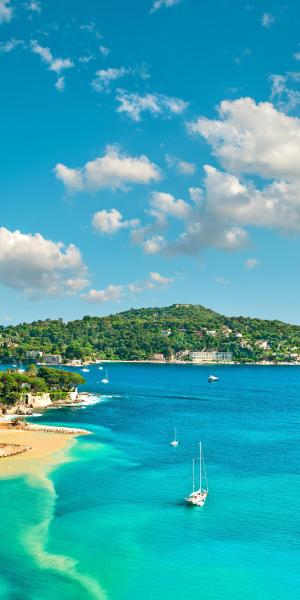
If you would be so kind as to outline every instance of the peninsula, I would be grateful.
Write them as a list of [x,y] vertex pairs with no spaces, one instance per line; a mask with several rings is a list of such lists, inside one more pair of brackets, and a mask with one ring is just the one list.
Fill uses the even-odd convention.
[[27,361],[51,365],[66,364],[77,366],[89,362],[96,362],[101,360],[144,361],[176,362],[180,361],[213,363],[218,362],[258,363],[269,364],[300,363],[300,326],[287,324],[276,320],[266,320],[244,317],[227,317],[200,305],[176,304],[169,307],[133,309],[128,311],[104,317],[96,317],[86,316],[82,319],[64,323],[62,319],[37,321],[30,324],[24,323],[14,326],[0,327],[0,360],[7,362]]

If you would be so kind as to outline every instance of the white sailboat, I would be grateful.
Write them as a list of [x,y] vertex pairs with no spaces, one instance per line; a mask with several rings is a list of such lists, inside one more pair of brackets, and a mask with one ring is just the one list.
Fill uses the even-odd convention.
[[199,506],[203,506],[207,497],[208,493],[208,485],[206,472],[202,447],[202,443],[200,441],[199,446],[199,489],[195,490],[195,459],[193,459],[192,464],[192,491],[190,495],[186,498],[186,502],[190,505]]
[[208,377],[208,381],[211,382],[219,381],[218,380],[219,378],[213,375],[211,375]]
[[170,445],[174,446],[172,447],[177,447],[179,443],[178,439],[177,438],[177,430],[175,426],[175,435],[174,440],[170,442]]
[[101,378],[101,383],[106,384],[110,383],[109,382],[108,372],[106,368],[106,374],[104,378],[102,380]]
[[83,369],[82,367],[82,372],[88,372],[91,370],[88,368],[84,367]]

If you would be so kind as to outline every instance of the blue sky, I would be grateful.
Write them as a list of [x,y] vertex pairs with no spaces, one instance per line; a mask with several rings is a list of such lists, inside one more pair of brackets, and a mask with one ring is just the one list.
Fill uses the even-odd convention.
[[51,317],[73,319],[87,314],[102,315],[133,307],[197,302],[226,314],[258,316],[300,323],[298,308],[300,288],[298,273],[300,219],[300,43],[299,27],[300,6],[297,2],[217,0],[208,3],[197,0],[51,0],[29,1],[0,0],[1,210],[0,237],[0,323],[5,324]]

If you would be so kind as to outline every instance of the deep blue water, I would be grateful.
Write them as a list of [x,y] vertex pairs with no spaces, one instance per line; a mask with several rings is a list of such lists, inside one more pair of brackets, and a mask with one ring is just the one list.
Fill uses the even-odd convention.
[[[93,436],[80,437],[70,451],[70,460],[55,468],[49,475],[49,485],[22,478],[0,480],[1,538],[5,543],[0,544],[0,598],[7,600],[77,600],[93,598],[117,600],[181,600],[185,598],[201,598],[205,600],[285,600],[300,597],[299,530],[300,477],[299,424],[300,369],[296,367],[187,366],[115,364],[109,365],[110,384],[106,386],[99,382],[104,373],[93,366],[87,375],[86,391],[107,394],[100,403],[91,406],[51,410],[35,421],[85,427],[93,431]],[[204,508],[186,506],[184,499],[191,489],[191,458],[196,455],[199,440],[203,442],[210,492]],[[169,446],[177,426],[179,443],[178,449]],[[209,385],[207,378],[212,373],[220,377],[218,382]]]

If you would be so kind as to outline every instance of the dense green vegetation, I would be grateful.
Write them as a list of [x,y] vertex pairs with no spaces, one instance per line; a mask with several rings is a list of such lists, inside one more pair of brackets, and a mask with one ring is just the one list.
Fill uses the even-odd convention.
[[91,317],[87,316],[80,320],[64,323],[61,319],[40,321],[29,324],[24,323],[16,326],[0,327],[0,358],[5,361],[26,359],[26,351],[34,350],[62,355],[65,362],[71,359],[109,359],[138,360],[149,359],[154,353],[163,353],[167,359],[188,350],[217,349],[223,351],[232,351],[235,360],[244,361],[274,360],[279,361],[294,360],[300,352],[300,327],[277,321],[271,321],[238,317],[226,317],[213,311],[198,305],[174,305],[166,308],[155,308],[137,309],[105,317]]
[[46,392],[50,392],[51,399],[62,399],[68,395],[66,394],[78,385],[82,384],[86,381],[80,374],[57,369],[43,368],[38,369],[32,364],[24,374],[13,370],[5,371],[0,372],[0,404],[13,404],[21,400],[25,393],[41,394]]

